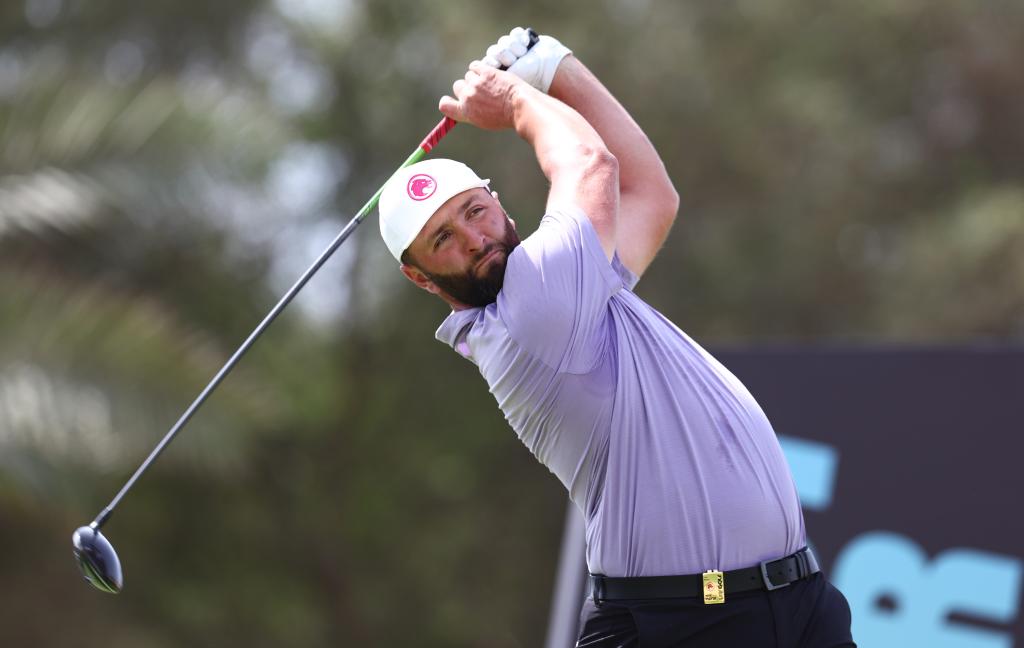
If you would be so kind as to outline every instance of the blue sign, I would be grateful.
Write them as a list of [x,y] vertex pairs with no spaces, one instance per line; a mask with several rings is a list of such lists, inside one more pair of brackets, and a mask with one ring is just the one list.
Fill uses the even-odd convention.
[[[846,595],[851,607],[854,635],[860,646],[879,648],[904,648],[908,646],[926,646],[930,648],[1012,648],[1014,641],[1009,631],[972,626],[956,622],[955,615],[965,614],[1003,624],[1012,622],[1019,612],[1022,561],[1018,558],[967,548],[949,549],[930,559],[921,547],[910,538],[894,532],[875,530],[856,535],[839,550],[831,576],[832,582]],[[782,446],[792,469],[802,503],[806,510],[825,511],[831,504],[840,455],[831,445],[781,436]]]
[[715,353],[751,390],[778,431],[803,503],[809,539],[825,566],[828,577],[846,595],[851,607],[854,637],[861,648],[1024,648],[1021,592],[1024,573],[1024,522],[1019,514],[1018,500],[1024,493],[1024,411],[1024,350],[986,348],[982,349],[850,350],[759,350]]

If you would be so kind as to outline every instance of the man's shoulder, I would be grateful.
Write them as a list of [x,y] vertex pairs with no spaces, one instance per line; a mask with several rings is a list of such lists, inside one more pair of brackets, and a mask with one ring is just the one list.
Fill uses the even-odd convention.
[[585,214],[576,207],[568,206],[548,210],[541,218],[538,228],[518,245],[509,256],[506,269],[506,282],[509,278],[509,271],[513,274],[537,269],[542,263],[559,262],[558,252],[580,247],[583,242],[582,227],[588,222]]

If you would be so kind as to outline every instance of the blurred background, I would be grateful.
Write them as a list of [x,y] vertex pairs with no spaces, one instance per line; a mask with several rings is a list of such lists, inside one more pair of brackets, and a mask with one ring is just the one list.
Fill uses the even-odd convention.
[[[71,553],[70,532],[93,518],[281,294],[438,121],[437,100],[496,37],[521,24],[559,37],[618,95],[658,147],[682,197],[681,220],[636,292],[707,346],[1021,344],[1024,325],[1024,4],[1007,0],[869,0],[849,4],[788,0],[538,2],[365,0],[148,0],[9,0],[0,5],[0,548],[0,644],[7,646],[445,646],[534,647],[543,643],[567,499],[558,482],[516,441],[475,368],[432,337],[447,308],[403,279],[379,238],[375,216],[334,256],[125,500],[104,530],[121,555],[127,589],[113,598],[82,583]],[[512,135],[458,128],[434,153],[466,161],[492,182],[522,229],[531,230],[541,215],[546,186],[529,149]]]

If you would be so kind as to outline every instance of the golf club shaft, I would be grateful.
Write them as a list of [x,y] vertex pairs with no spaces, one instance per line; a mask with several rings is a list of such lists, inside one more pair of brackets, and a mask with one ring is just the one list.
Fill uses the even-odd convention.
[[[383,189],[383,185],[347,224],[331,243],[285,294],[230,358],[198,396],[112,500],[95,519],[90,526],[98,529],[109,519],[117,505],[138,479],[159,456],[204,402],[235,366],[241,358],[312,277],[376,206]],[[398,170],[420,161],[457,123],[449,117],[444,117],[430,132],[411,155],[401,165]]]
[[[121,489],[90,525],[94,530],[102,527],[111,516],[117,505],[138,479],[159,456],[214,390],[230,372],[241,358],[319,269],[376,206],[384,187],[382,185],[313,263],[284,295],[197,397]],[[396,172],[419,161],[437,145],[454,127],[457,122],[446,116],[431,130],[411,155],[397,168]],[[539,36],[530,28],[527,49],[531,49],[538,41]]]

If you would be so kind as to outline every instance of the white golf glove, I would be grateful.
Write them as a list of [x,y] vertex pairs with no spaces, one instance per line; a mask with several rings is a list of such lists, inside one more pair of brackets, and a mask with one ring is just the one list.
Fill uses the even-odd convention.
[[528,50],[529,34],[525,28],[517,27],[507,35],[500,37],[496,43],[488,48],[482,62],[496,68],[506,66],[508,70],[540,91],[547,93],[561,60],[572,52],[553,37],[542,35],[532,49]]

